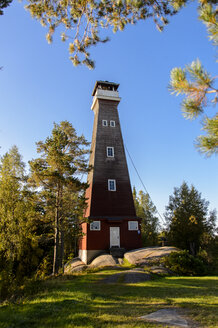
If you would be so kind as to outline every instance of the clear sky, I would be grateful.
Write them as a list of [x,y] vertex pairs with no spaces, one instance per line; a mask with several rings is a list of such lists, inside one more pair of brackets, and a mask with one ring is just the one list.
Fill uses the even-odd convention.
[[[4,67],[0,74],[0,154],[3,155],[12,145],[16,144],[26,163],[37,156],[35,142],[43,140],[50,134],[54,122],[58,123],[63,120],[69,120],[80,134],[84,134],[90,142],[94,115],[90,108],[92,101],[91,94],[96,80],[105,80],[120,83],[119,93],[122,98],[119,107],[119,112],[124,141],[145,185],[160,213],[163,214],[174,187],[179,187],[184,181],[195,186],[210,203],[210,209],[218,208],[218,172],[217,157],[206,158],[197,152],[194,146],[194,140],[201,132],[200,119],[191,122],[184,119],[180,109],[181,98],[170,95],[168,88],[170,71],[173,67],[184,66],[198,58],[213,75],[217,75],[215,63],[215,49],[208,40],[205,26],[197,19],[196,4],[190,4],[177,15],[171,19],[169,24],[162,33],[158,32],[152,21],[141,22],[134,26],[128,26],[124,32],[113,33],[108,31],[111,41],[93,48],[91,52],[97,67],[91,71],[85,67],[74,67],[68,58],[68,44],[60,41],[59,33],[55,34],[53,44],[49,45],[45,38],[47,31],[23,9],[24,3],[15,1],[0,18],[0,66]],[[143,188],[128,158],[127,157],[132,186],[134,184],[138,191]],[[212,114],[216,111],[210,106],[207,113]]]

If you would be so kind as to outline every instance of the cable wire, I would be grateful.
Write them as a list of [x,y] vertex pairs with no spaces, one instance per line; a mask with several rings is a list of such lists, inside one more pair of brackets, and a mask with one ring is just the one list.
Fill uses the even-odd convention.
[[156,210],[157,210],[157,214],[158,214],[163,223],[164,225],[165,223],[165,221],[162,216],[159,212],[156,206],[152,200],[152,199],[143,182],[135,165],[133,161],[132,157],[131,157],[126,145],[124,145],[129,157],[132,164],[134,168],[141,183],[145,191],[149,196],[149,197],[155,206]]

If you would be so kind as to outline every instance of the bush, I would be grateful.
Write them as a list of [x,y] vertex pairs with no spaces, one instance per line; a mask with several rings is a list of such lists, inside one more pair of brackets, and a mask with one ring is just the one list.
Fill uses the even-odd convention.
[[171,253],[168,257],[163,258],[163,263],[167,268],[176,273],[182,275],[205,275],[207,272],[207,266],[205,261],[201,257],[197,256],[195,257],[189,254],[190,253],[186,250],[182,250],[184,251],[175,252]]
[[0,302],[5,299],[13,292],[15,283],[15,279],[14,279],[13,275],[8,273],[7,270],[3,270],[1,271],[0,272]]
[[51,274],[52,274],[52,258],[50,254],[49,254],[43,258],[36,272],[35,277],[41,279],[42,279]]

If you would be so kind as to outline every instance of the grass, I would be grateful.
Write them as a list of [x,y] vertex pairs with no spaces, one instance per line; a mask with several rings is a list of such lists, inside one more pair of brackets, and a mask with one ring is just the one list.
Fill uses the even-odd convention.
[[136,266],[132,264],[125,258],[123,260],[122,267],[125,268],[129,268],[127,269],[133,268]]
[[36,295],[27,297],[19,300],[15,303],[5,303],[0,306],[0,328],[59,328],[67,328],[71,327],[76,328],[132,328],[158,328],[163,326],[142,321],[138,318],[141,316],[163,308],[175,307],[187,309],[189,318],[198,322],[200,327],[213,328],[217,327],[218,317],[217,309],[218,301],[218,292],[217,287],[218,277],[167,277],[141,283],[125,285],[121,283],[115,284],[105,284],[100,281],[108,274],[112,274],[114,270],[84,273],[80,275],[70,276],[48,279],[40,283],[38,291]]

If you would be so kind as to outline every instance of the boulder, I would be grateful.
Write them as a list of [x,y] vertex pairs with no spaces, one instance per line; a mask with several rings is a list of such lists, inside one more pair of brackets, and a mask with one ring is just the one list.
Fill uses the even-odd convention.
[[166,247],[151,247],[143,248],[135,250],[130,251],[125,253],[124,256],[124,257],[130,264],[139,265],[148,264],[146,263],[149,259],[153,261],[160,259],[162,257],[167,256],[172,252],[178,251],[178,249],[174,247],[170,247],[164,246]]
[[171,272],[166,268],[162,266],[152,266],[149,270],[151,273],[166,276],[164,275],[169,275]]
[[83,271],[86,267],[87,269],[87,265],[84,264],[84,262],[82,262],[80,258],[75,258],[73,259],[67,263],[64,267],[64,273],[67,274],[74,272]]
[[76,267],[74,267],[71,271],[71,273],[81,272],[85,270],[86,270],[87,266],[88,265],[82,264],[84,265],[80,265]]
[[94,259],[89,266],[92,267],[105,267],[109,266],[109,267],[113,266],[117,266],[118,264],[116,260],[114,259],[112,255],[107,254],[103,254],[99,256]]
[[117,260],[119,265],[121,265],[122,267],[124,260],[123,262],[123,258],[118,258]]

